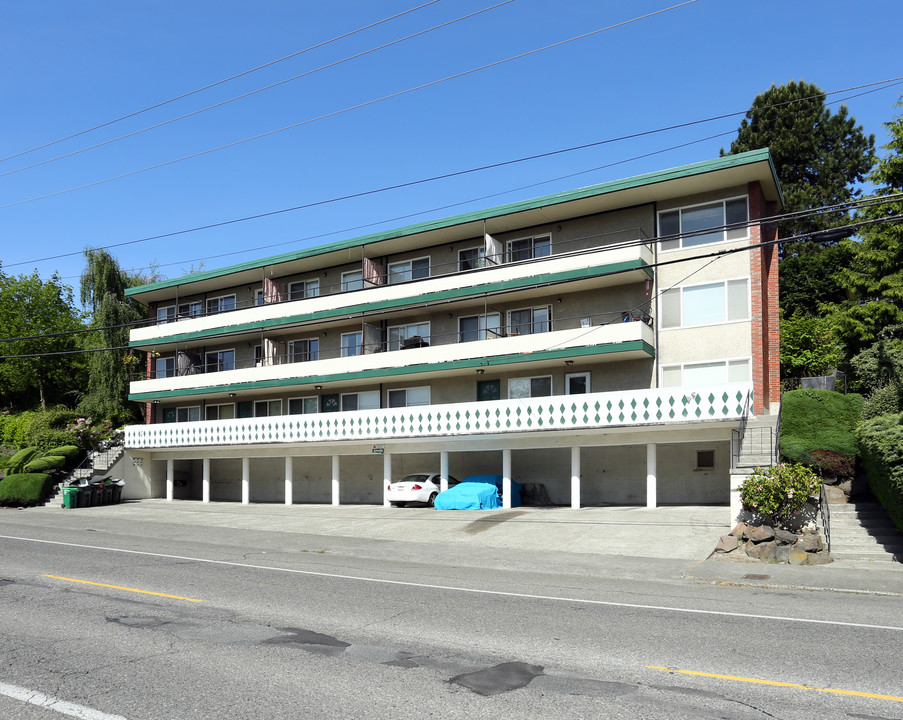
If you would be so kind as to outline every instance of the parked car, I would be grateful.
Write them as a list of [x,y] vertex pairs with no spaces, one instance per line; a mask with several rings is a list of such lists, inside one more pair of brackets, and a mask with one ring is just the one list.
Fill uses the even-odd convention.
[[[403,507],[409,503],[424,503],[432,507],[435,498],[441,490],[439,473],[415,473],[406,476],[398,482],[393,482],[387,486],[387,498],[394,507]],[[459,480],[449,475],[448,482],[449,487],[456,486]]]
[[[502,491],[503,479],[501,475],[484,474],[469,476],[456,485],[441,493],[434,501],[434,507],[438,510],[449,510],[460,509],[465,510],[496,509],[502,507]],[[521,483],[511,481],[512,507],[520,506],[520,499]]]

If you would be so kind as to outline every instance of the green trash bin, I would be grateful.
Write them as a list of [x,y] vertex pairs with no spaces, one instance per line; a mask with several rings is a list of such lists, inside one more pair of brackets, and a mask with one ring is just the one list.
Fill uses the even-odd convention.
[[62,508],[73,509],[77,507],[78,495],[79,488],[71,486],[62,486],[63,498]]

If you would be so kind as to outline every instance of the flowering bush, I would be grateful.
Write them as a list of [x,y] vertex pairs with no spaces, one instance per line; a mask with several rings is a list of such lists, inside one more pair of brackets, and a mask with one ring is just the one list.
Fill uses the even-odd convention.
[[88,449],[97,448],[103,441],[111,439],[115,434],[115,429],[110,421],[93,424],[91,418],[79,417],[73,423],[68,426],[68,430],[73,433],[82,447]]
[[802,512],[803,508],[810,497],[818,497],[821,481],[808,467],[800,464],[782,464],[765,468],[758,468],[740,485],[740,495],[744,509],[755,514],[770,517],[778,524]]

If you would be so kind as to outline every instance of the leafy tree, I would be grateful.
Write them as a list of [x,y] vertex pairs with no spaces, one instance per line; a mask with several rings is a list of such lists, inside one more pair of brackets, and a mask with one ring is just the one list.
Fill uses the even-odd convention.
[[80,299],[83,305],[91,310],[91,327],[97,330],[89,334],[87,345],[91,352],[88,359],[89,375],[88,390],[78,409],[96,421],[107,420],[118,425],[138,420],[138,407],[127,400],[130,369],[139,358],[127,349],[130,325],[141,318],[139,306],[125,297],[125,289],[131,285],[128,274],[120,268],[118,262],[105,249],[85,249],[86,267],[82,274]]
[[844,347],[834,334],[834,321],[829,317],[821,317],[798,312],[788,318],[782,314],[780,326],[780,357],[782,376],[788,378],[794,378],[820,376],[829,374],[844,362]]
[[39,405],[46,410],[48,406],[67,401],[73,405],[77,400],[76,395],[84,385],[84,368],[77,355],[59,355],[78,348],[78,335],[62,334],[81,329],[83,317],[73,303],[72,291],[56,274],[46,281],[41,279],[36,271],[29,275],[9,276],[0,271],[0,338],[7,340],[0,345],[0,403],[14,410],[23,410]]

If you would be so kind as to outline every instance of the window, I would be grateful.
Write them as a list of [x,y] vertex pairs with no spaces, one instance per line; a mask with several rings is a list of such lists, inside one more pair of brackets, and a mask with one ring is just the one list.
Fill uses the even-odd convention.
[[235,407],[234,403],[226,403],[228,404],[207,405],[205,409],[205,420],[218,420],[233,419],[235,416]]
[[727,230],[723,226],[738,223],[746,223],[748,219],[747,199],[743,197],[713,203],[660,212],[659,217],[659,236],[678,236],[661,241],[661,247],[663,251],[685,248],[731,240],[743,240],[749,238],[747,225]]
[[580,372],[576,373],[565,373],[565,391],[567,395],[578,394],[583,394],[591,392],[590,372]]
[[264,360],[263,345],[254,345],[254,355],[255,367],[262,367],[264,364]]
[[359,290],[363,288],[363,270],[356,270],[354,271],[343,272],[341,275],[341,287],[342,291],[346,291]]
[[157,324],[165,324],[169,322],[173,322],[175,320],[176,310],[175,306],[157,307]]
[[302,362],[319,360],[319,339],[315,338],[299,340],[289,342],[289,362]]
[[388,405],[390,408],[401,407],[430,405],[430,389],[427,385],[426,387],[421,387],[392,390],[388,390]]
[[176,422],[183,422],[200,421],[200,406],[192,406],[190,407],[182,407],[176,409]]
[[300,281],[290,283],[288,287],[289,293],[289,300],[295,300],[319,296],[319,279]]
[[430,277],[430,259],[427,257],[388,264],[388,281],[390,284]]
[[483,267],[485,264],[485,247],[478,247],[459,251],[459,271],[465,271]]
[[206,362],[206,372],[214,372],[232,370],[235,368],[234,355],[234,350],[224,350],[206,353],[205,364]]
[[715,450],[697,450],[695,454],[696,456],[696,460],[694,470],[714,470],[715,466]]
[[357,356],[362,354],[362,332],[358,332],[346,333],[341,335],[341,357]]
[[174,377],[176,373],[176,359],[173,357],[162,357],[160,358],[156,358],[155,367],[155,378],[165,378]]
[[662,387],[668,387],[718,385],[728,382],[748,382],[750,378],[749,359],[743,359],[662,366]]
[[272,400],[256,401],[254,404],[254,417],[261,417],[278,416],[282,414],[282,402],[280,398],[276,400]]
[[233,294],[212,298],[208,298],[206,306],[208,315],[234,310],[236,306],[236,296]]
[[485,401],[500,400],[500,381],[496,379],[488,380],[477,381],[477,401]]
[[508,262],[515,262],[527,260],[536,258],[549,256],[551,248],[551,239],[549,235],[517,239],[508,242]]
[[661,328],[671,328],[722,323],[749,319],[748,279],[742,279],[666,290],[661,295]]
[[261,306],[265,304],[265,298],[264,291],[261,287],[255,291],[255,295],[254,300],[256,306]]
[[544,333],[550,331],[550,310],[549,306],[509,311],[508,320],[508,335]]
[[202,316],[202,303],[199,301],[192,301],[194,302],[183,303],[178,306],[178,316],[181,318],[192,318]]
[[500,313],[488,313],[488,314],[459,318],[459,342],[467,342],[498,337],[501,335],[500,318]]
[[304,398],[293,398],[288,400],[288,411],[290,415],[318,413],[319,408],[318,397],[306,397]]
[[388,332],[389,345],[388,346],[390,351],[410,347],[419,347],[428,345],[430,337],[430,322],[421,323],[389,327]]
[[544,376],[542,377],[509,379],[508,384],[508,395],[509,399],[521,399],[535,397],[551,396],[551,376]]
[[380,407],[380,394],[378,390],[365,392],[341,394],[341,410],[345,411],[377,409]]

